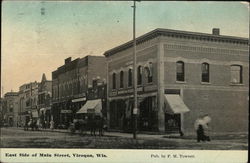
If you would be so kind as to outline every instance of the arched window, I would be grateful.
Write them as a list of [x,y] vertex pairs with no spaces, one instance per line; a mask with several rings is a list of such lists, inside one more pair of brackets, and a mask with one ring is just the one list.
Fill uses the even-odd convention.
[[116,75],[117,74],[113,73],[112,78],[112,88],[115,89],[116,89]]
[[202,63],[201,69],[202,73],[202,82],[209,82],[209,64],[207,63]]
[[184,62],[180,61],[179,60],[176,64],[176,80],[179,81],[184,81],[185,79],[184,64]]
[[153,80],[153,76],[152,71],[153,73],[153,66],[151,61],[146,68],[145,66],[145,76],[147,80],[147,83],[151,83]]
[[120,73],[120,88],[123,88],[124,86],[124,72],[122,70]]
[[243,83],[242,76],[242,66],[238,65],[231,65],[231,83],[238,84],[239,84]]
[[132,85],[132,70],[133,69],[129,68],[128,73],[128,87],[131,87]]
[[137,84],[140,85],[142,84],[142,66],[138,66],[137,71]]

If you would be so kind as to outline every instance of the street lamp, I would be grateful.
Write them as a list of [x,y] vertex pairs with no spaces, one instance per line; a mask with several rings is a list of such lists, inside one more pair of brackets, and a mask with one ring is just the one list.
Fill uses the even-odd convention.
[[133,48],[134,46],[133,51],[133,64],[134,76],[133,74],[134,82],[134,106],[133,111],[134,123],[133,138],[136,139],[137,135],[137,118],[138,114],[137,93],[137,75],[136,58],[136,35],[135,37],[136,33],[136,26],[135,22],[136,18],[136,1],[134,0],[134,5],[132,6],[133,10]]

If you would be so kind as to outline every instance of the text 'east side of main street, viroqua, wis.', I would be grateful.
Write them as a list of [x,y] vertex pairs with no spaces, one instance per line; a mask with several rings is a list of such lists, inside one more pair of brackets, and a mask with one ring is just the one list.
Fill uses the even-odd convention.
[[52,157],[57,157],[66,158],[75,157],[82,158],[80,157],[85,158],[91,158],[100,157],[104,157],[104,158],[108,156],[104,154],[81,154],[77,153],[67,154],[68,153],[62,154],[56,153],[52,154],[48,153],[36,153],[32,154],[24,153],[6,153],[5,156],[8,157],[45,157],[43,158]]

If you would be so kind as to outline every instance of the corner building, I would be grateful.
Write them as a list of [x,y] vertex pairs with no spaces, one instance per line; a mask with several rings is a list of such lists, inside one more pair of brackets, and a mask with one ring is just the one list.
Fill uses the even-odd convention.
[[[197,118],[202,115],[208,114],[212,119],[210,126],[213,132],[246,132],[248,128],[249,80],[249,54],[248,39],[246,38],[227,36],[222,36],[219,29],[213,29],[212,34],[163,29],[157,29],[136,38],[137,59],[138,105],[139,109],[138,128],[141,131],[154,131],[170,133],[181,131],[185,133],[190,133],[194,132],[194,123]],[[132,130],[133,90],[133,40],[124,44],[107,51],[103,54],[107,57],[108,81],[107,96],[108,100],[107,104],[109,124],[110,129],[125,130]]]

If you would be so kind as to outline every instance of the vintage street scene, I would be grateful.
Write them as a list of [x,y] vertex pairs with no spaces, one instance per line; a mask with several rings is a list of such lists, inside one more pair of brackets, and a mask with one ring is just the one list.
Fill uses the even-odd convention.
[[249,4],[245,2],[199,2],[143,1],[2,1],[2,10],[1,96],[0,103],[1,148],[59,148],[82,149],[133,149],[210,150],[248,150],[249,96]]

